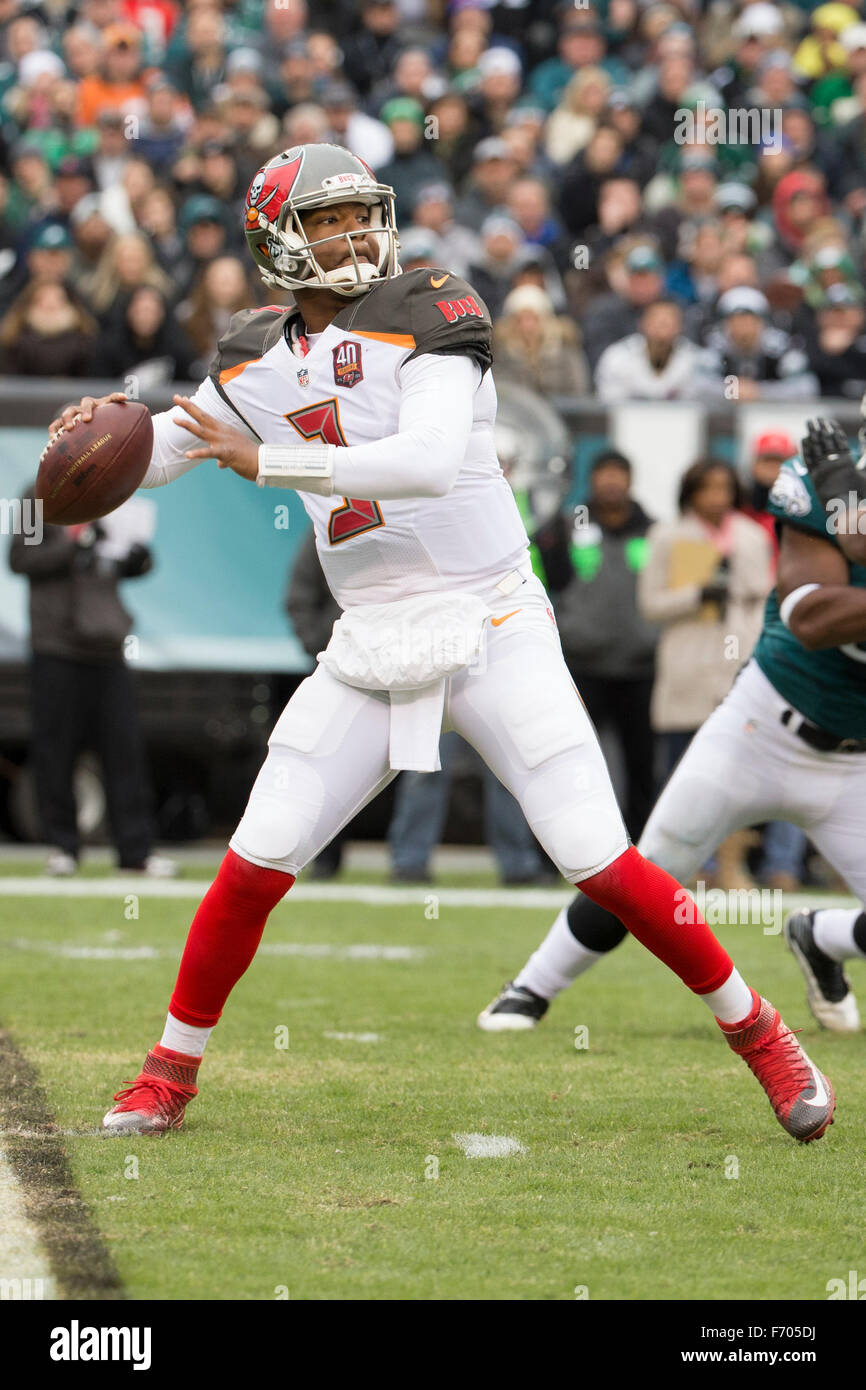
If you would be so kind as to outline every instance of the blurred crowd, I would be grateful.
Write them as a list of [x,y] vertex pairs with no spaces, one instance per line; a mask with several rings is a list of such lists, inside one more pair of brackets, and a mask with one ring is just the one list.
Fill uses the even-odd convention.
[[403,266],[443,265],[468,277],[495,315],[498,365],[548,396],[597,394],[603,399],[799,399],[811,395],[860,397],[866,375],[866,312],[862,285],[866,232],[866,22],[860,6],[735,0],[504,0],[172,0],[0,0],[0,367],[32,375],[117,375],[140,370],[156,383],[199,376],[232,312],[263,299],[242,242],[240,203],[256,168],[287,145],[323,140],[346,144],[397,190]]

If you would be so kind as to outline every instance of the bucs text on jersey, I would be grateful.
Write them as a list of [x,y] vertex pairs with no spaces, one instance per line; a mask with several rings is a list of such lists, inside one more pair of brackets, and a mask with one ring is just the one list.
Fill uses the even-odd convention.
[[474,398],[472,430],[456,483],[447,496],[381,501],[299,494],[314,525],[317,549],[329,586],[341,606],[392,601],[416,592],[484,586],[526,561],[528,539],[512,494],[497,461],[494,436],[496,392],[489,370],[491,325],[487,308],[464,280],[444,270],[424,268],[399,275],[347,304],[323,332],[307,343],[297,310],[273,308],[245,311],[235,316],[217,351],[209,376],[223,398],[264,443],[287,445],[316,441],[338,445],[368,444],[399,432],[400,368],[423,354],[462,354],[472,358],[482,371]]

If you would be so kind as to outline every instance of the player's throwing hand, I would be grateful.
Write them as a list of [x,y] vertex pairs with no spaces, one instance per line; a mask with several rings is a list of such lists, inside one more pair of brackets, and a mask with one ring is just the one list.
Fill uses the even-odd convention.
[[188,397],[175,394],[172,399],[191,419],[174,417],[175,422],[189,431],[202,441],[202,447],[186,450],[186,457],[192,459],[216,458],[219,467],[231,469],[248,480],[255,481],[258,475],[258,446],[241,432],[207,414]]
[[100,405],[113,402],[125,402],[127,398],[125,392],[113,392],[108,395],[97,398],[86,396],[77,404],[71,404],[63,408],[59,417],[55,418],[49,425],[49,435],[53,436],[64,428],[68,428],[79,419],[86,423],[91,420],[95,409]]

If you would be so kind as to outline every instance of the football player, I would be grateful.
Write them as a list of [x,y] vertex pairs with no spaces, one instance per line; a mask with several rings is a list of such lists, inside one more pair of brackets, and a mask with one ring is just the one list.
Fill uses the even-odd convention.
[[[786,820],[801,826],[863,904],[866,898],[866,531],[858,500],[866,494],[866,474],[855,467],[844,432],[830,421],[809,421],[800,458],[786,460],[769,495],[768,510],[776,517],[781,544],[776,589],[768,596],[763,627],[753,654],[727,696],[697,733],[661,794],[638,844],[641,853],[686,883],[732,831],[763,821]],[[489,1031],[532,1028],[545,1013],[551,1000],[627,935],[619,919],[580,894],[557,917],[544,941],[519,974],[479,1016],[478,1025]],[[859,1011],[844,968],[845,960],[866,957],[866,912],[858,908],[831,908],[792,914],[784,924],[785,937],[805,976],[808,1002],[819,1024],[847,1034],[860,1029]]]
[[[834,1116],[834,1092],[772,1006],[746,984],[699,914],[685,927],[676,922],[678,883],[630,846],[595,732],[565,667],[548,597],[528,562],[527,536],[494,450],[495,389],[490,374],[491,318],[470,285],[443,267],[400,273],[393,193],[354,155],[330,145],[305,145],[283,152],[256,174],[244,208],[247,242],[266,283],[293,291],[294,306],[241,312],[222,339],[208,379],[191,398],[175,397],[178,410],[155,416],[153,460],[144,485],[164,485],[208,457],[259,486],[296,489],[312,521],[321,563],[343,614],[315,673],[300,684],[272,731],[269,750],[219,872],[192,921],[162,1037],[102,1123],[108,1131],[156,1133],[181,1126],[207,1042],[231,991],[255,955],[268,916],[312,857],[403,767],[436,768],[439,732],[453,728],[472,744],[519,802],[536,836],[564,875],[595,902],[614,913],[709,1006],[730,1045],[756,1074],[786,1132],[803,1142],[820,1137]],[[55,424],[90,415],[96,403],[87,398]]]

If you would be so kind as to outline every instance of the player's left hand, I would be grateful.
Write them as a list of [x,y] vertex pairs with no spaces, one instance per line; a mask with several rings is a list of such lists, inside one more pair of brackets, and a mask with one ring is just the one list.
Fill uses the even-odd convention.
[[174,417],[174,421],[202,441],[202,446],[186,450],[186,458],[216,458],[219,468],[229,468],[248,480],[255,481],[258,475],[258,446],[240,431],[210,416],[189,398],[181,395],[174,395],[173,400],[190,418]]
[[841,499],[846,499],[849,492],[859,492],[862,486],[862,477],[857,472],[846,433],[838,423],[831,419],[820,418],[807,421],[807,432],[801,441],[801,455],[822,504],[827,508]]
[[801,442],[803,461],[811,473],[827,463],[843,462],[853,466],[853,460],[847,435],[840,425],[832,419],[818,418],[807,421],[807,432]]

